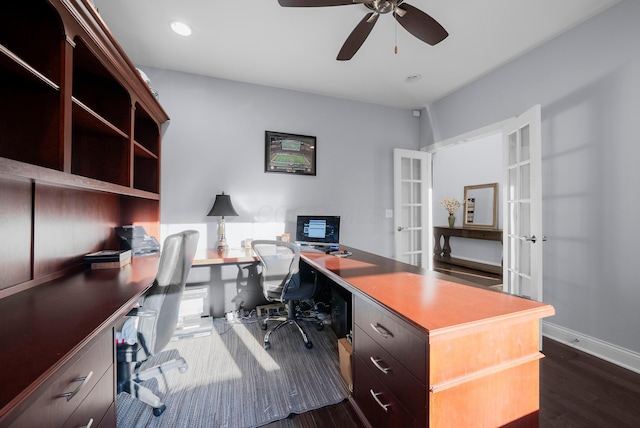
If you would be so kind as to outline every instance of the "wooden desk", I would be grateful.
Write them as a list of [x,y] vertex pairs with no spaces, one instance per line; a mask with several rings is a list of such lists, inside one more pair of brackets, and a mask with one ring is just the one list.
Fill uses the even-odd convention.
[[[502,267],[488,264],[459,259],[451,256],[450,237],[456,237],[503,242],[503,231],[499,229],[484,229],[452,227],[437,226],[433,228],[434,234],[434,260],[441,261],[446,263],[492,273],[502,274]],[[441,247],[441,241],[445,240]]]
[[346,259],[318,253],[302,253],[303,262],[352,293],[354,342],[353,375],[354,387],[352,401],[357,411],[371,426],[488,427],[508,426],[537,427],[539,406],[539,359],[543,357],[539,350],[539,320],[556,313],[550,305],[462,284],[455,278],[347,247],[354,254]]
[[[132,263],[120,269],[91,270],[85,269],[73,274],[4,298],[0,300],[0,338],[2,342],[0,349],[0,427],[14,423],[18,426],[61,426],[67,421],[75,420],[72,415],[84,416],[84,404],[92,402],[93,410],[104,408],[103,413],[109,409],[103,420],[104,426],[115,426],[115,372],[114,327],[152,284],[157,272],[159,256],[132,259]],[[59,394],[73,390],[80,384],[72,380],[90,372],[94,372],[92,378],[72,400],[57,398]],[[77,421],[76,426],[87,424],[89,417]],[[93,422],[98,426],[99,419]]]
[[258,260],[257,258],[251,249],[244,249],[232,248],[227,250],[205,249],[201,249],[196,252],[192,266],[206,266],[230,264],[252,263]]

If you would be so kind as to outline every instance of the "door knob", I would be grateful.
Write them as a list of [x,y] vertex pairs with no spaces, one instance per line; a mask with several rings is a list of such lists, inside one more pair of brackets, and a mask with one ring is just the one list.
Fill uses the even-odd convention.
[[398,226],[397,229],[398,232],[400,232],[405,229],[406,229],[406,227]]

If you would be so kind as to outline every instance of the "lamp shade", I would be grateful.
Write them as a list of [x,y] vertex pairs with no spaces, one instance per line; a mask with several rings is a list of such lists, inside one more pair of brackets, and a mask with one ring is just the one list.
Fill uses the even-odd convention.
[[232,205],[229,195],[225,195],[223,191],[222,194],[216,195],[214,203],[210,211],[207,215],[210,216],[239,216],[235,210]]

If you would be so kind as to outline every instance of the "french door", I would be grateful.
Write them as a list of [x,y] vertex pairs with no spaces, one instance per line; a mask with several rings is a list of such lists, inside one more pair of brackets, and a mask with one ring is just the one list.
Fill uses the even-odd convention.
[[506,292],[542,302],[542,243],[545,239],[542,233],[541,158],[541,107],[537,105],[521,115],[506,121],[503,126],[504,180],[505,190],[503,198],[503,246],[504,251],[503,270],[503,287]]
[[431,268],[432,253],[430,216],[431,162],[431,154],[426,152],[398,149],[394,149],[394,218],[395,256],[396,260],[426,268]]

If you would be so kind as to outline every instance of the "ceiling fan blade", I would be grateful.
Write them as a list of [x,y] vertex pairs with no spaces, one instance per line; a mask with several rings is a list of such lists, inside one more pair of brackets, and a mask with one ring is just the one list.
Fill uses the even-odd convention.
[[362,45],[372,30],[379,16],[379,13],[370,12],[364,17],[347,38],[337,56],[336,60],[343,61],[350,60],[356,53]]
[[433,18],[419,9],[406,3],[404,3],[396,8],[400,10],[393,14],[397,21],[410,33],[417,38],[431,45],[435,45],[443,40],[448,36],[448,32]]
[[367,3],[373,0],[278,0],[280,6],[285,7],[316,7],[335,6],[348,5],[362,3]]

